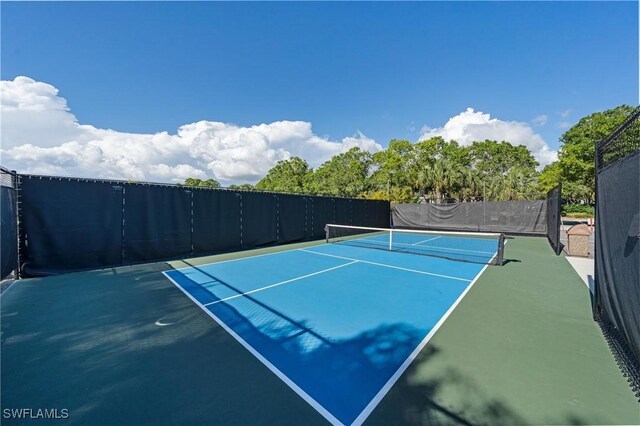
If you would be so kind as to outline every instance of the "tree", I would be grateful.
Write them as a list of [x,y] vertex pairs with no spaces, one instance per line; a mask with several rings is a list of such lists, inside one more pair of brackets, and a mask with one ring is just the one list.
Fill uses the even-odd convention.
[[593,200],[594,194],[593,190],[589,187],[580,183],[577,183],[568,181],[563,183],[562,192],[562,197],[570,204],[576,204],[589,203]]
[[433,165],[436,160],[445,159],[462,166],[466,166],[470,165],[470,156],[468,147],[462,147],[454,140],[446,141],[441,137],[433,137],[433,138],[421,141],[415,144],[416,162],[421,167],[428,165]]
[[526,146],[522,145],[515,146],[506,141],[499,142],[492,140],[486,140],[479,142],[474,142],[469,147],[469,151],[472,166],[480,173],[483,178],[492,178],[497,175],[506,175],[512,168],[517,167],[522,168],[535,174],[535,169],[539,164]]
[[540,192],[546,193],[558,185],[562,180],[562,171],[560,162],[556,161],[544,167],[538,178],[538,184]]
[[185,187],[186,186],[201,187],[220,188],[220,184],[217,180],[213,179],[202,180],[197,178],[187,178],[184,182]]
[[500,183],[498,189],[495,193],[496,199],[500,201],[507,201],[533,199],[540,198],[540,194],[537,190],[537,184],[534,173],[524,167],[517,166],[510,169],[505,176],[500,179],[499,175],[495,177]]
[[483,199],[483,181],[477,170],[469,167],[463,167],[460,171],[461,183],[461,187],[458,191],[458,197],[459,201],[474,201],[478,199]]
[[563,181],[582,185],[590,189],[590,199],[595,190],[595,169],[594,165],[595,143],[599,140],[603,139],[619,126],[635,109],[624,104],[615,108],[592,114],[583,118],[560,137],[561,146],[559,152],[559,158]]
[[426,191],[433,191],[435,201],[438,203],[444,202],[445,195],[453,195],[456,185],[462,180],[462,170],[461,166],[450,159],[440,159],[431,164],[427,165],[420,170],[417,177],[417,186]]
[[245,184],[233,184],[228,187],[229,189],[238,190],[246,190],[244,191],[251,190],[256,190],[255,186],[251,184],[247,183],[243,183]]
[[312,172],[307,162],[299,157],[292,157],[291,159],[278,161],[276,165],[270,169],[266,176],[256,184],[256,189],[267,191],[276,191],[298,193],[302,193],[306,192],[306,186]]
[[351,197],[356,197],[362,195],[368,191],[368,181],[371,165],[371,155],[356,146],[348,151],[335,156],[321,165],[310,177],[308,181],[308,192],[318,194],[335,195]]
[[416,172],[414,150],[414,145],[406,140],[400,140],[392,139],[387,149],[373,154],[372,159],[372,167],[373,172],[369,180],[369,186],[376,192],[387,194],[387,199],[396,202],[406,202],[412,199],[412,189]]

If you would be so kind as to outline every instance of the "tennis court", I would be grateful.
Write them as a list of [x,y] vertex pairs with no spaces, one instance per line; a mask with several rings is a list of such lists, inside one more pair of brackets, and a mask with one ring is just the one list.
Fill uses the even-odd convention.
[[471,263],[455,263],[449,260],[425,256],[407,251],[409,245],[419,254],[428,249],[446,252],[475,254],[484,241],[472,235],[452,237],[445,234],[422,232],[397,232],[401,252],[364,249],[359,244],[382,243],[386,248],[389,239],[382,229],[372,231],[345,226],[342,230],[370,232],[336,243],[190,267],[165,272],[166,276],[236,339],[332,423],[339,424],[361,423],[382,398],[481,274],[485,266]]
[[[589,291],[563,257],[556,256],[545,239],[530,237],[509,238],[504,251],[504,266],[491,266],[417,254],[360,247],[357,239],[389,240],[378,231],[332,244],[311,242],[190,259],[125,266],[20,280],[1,295],[2,337],[3,407],[69,409],[65,424],[276,424],[305,425],[334,423],[351,424],[631,424],[637,421],[637,403],[590,314]],[[43,419],[13,418],[6,424],[42,424]],[[393,237],[402,244],[414,244],[413,237]],[[442,248],[442,237],[430,242]]]

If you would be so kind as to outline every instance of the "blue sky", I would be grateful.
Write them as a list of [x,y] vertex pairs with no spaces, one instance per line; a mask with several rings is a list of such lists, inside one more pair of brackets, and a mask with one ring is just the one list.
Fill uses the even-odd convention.
[[202,120],[230,123],[243,127],[286,120],[312,123],[313,134],[335,142],[360,132],[384,147],[392,137],[417,140],[424,125],[437,129],[470,107],[503,121],[525,122],[554,150],[563,131],[582,116],[625,103],[638,104],[638,4],[634,2],[438,3],[384,3],[2,3],[2,81],[24,76],[56,87],[79,123],[124,132],[151,134],[164,131],[174,134],[180,126]]

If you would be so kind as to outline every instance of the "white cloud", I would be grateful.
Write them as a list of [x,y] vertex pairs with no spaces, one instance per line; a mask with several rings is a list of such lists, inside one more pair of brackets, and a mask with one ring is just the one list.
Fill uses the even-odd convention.
[[543,114],[535,117],[535,118],[531,120],[534,125],[539,126],[544,126],[548,121],[548,116],[544,114]]
[[467,110],[449,119],[443,127],[435,128],[423,126],[419,140],[422,140],[441,135],[445,140],[455,140],[463,146],[469,145],[476,141],[482,141],[487,139],[501,141],[507,141],[515,145],[524,145],[529,148],[533,155],[542,167],[557,159],[557,152],[551,149],[541,136],[533,131],[531,127],[524,123],[513,121],[505,121],[490,117],[490,115],[468,108]]
[[566,129],[570,127],[571,127],[571,123],[567,121],[561,121],[557,123],[556,122],[556,126],[560,129]]
[[558,113],[559,116],[566,119],[566,118],[574,111],[570,108],[567,109],[562,111]]
[[345,152],[355,147],[358,147],[365,151],[374,152],[380,151],[381,149],[380,145],[376,143],[374,139],[369,138],[360,131],[358,130],[356,135],[350,137],[346,137],[342,139],[342,152]]
[[380,145],[360,132],[341,141],[333,141],[313,133],[311,123],[299,121],[282,121],[245,127],[214,121],[199,121],[181,126],[175,135],[164,132],[153,134],[127,133],[80,124],[70,110],[65,99],[60,97],[55,86],[18,76],[14,81],[0,81],[2,150],[0,150],[3,165],[22,172],[70,176],[177,182],[189,177],[205,178],[214,177],[226,184],[245,181],[254,182],[263,176],[277,161],[295,156],[303,157],[314,168],[334,155],[356,146],[373,153],[382,149]]

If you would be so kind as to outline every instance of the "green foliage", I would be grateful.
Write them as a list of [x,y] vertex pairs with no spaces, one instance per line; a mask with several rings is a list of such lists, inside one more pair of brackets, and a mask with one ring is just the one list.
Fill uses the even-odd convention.
[[365,193],[363,194],[363,198],[371,200],[389,200],[389,197],[387,193],[382,191],[370,191],[372,192]]
[[577,212],[575,213],[567,213],[565,216],[563,213],[563,216],[571,218],[583,218],[581,219],[592,218],[593,216],[593,214],[589,213],[585,213]]
[[355,147],[344,153],[334,156],[328,161],[322,164],[309,178],[307,184],[307,192],[318,194],[333,195],[349,197],[357,197],[362,195],[369,190],[369,179],[372,160],[372,155]]
[[428,193],[431,198],[444,199],[445,195],[461,191],[464,186],[461,182],[465,169],[470,163],[468,149],[460,146],[454,141],[445,142],[441,137],[436,137],[413,144],[405,140],[392,140],[387,150],[374,154],[372,160],[372,175],[369,181],[369,185],[374,191],[387,194],[388,199],[397,203],[416,202],[421,194]]
[[595,208],[591,205],[585,204],[564,204],[562,207],[562,215],[564,216],[577,217],[573,214],[583,214],[588,216],[586,217],[594,217]]
[[[455,141],[446,141],[440,137],[431,138],[414,144],[407,140],[392,139],[387,149],[373,154],[354,148],[331,158],[314,171],[305,160],[296,157],[278,162],[255,187],[249,184],[231,185],[230,189],[258,190],[383,199],[398,203],[410,203],[425,199],[440,202],[456,199],[460,201],[485,200],[489,201],[539,199],[559,183],[563,183],[563,199],[574,204],[591,201],[594,197],[594,152],[595,142],[605,137],[632,113],[633,108],[623,105],[616,108],[592,114],[582,119],[562,135],[558,161],[546,166],[540,173],[536,170],[538,163],[526,146],[492,140],[476,141],[469,146],[461,146]],[[218,181],[188,178],[184,185],[219,187]],[[584,212],[573,212],[577,214],[591,214]]]
[[496,175],[491,179],[489,187],[489,200],[506,201],[510,201],[534,199],[540,199],[544,195],[537,190],[536,172],[526,167],[514,166],[504,176]]
[[565,181],[588,188],[586,199],[593,199],[595,183],[595,169],[594,165],[595,143],[608,135],[625,120],[635,109],[626,105],[622,105],[615,108],[592,114],[583,118],[560,137],[561,146],[559,156],[562,178]]
[[371,154],[355,148],[333,157],[315,170],[311,169],[305,161],[297,157],[277,163],[255,187],[259,190],[277,191],[383,199],[398,203],[412,203],[424,198],[440,203],[454,198],[460,201],[473,201],[485,198],[493,200],[514,200],[540,198],[540,192],[536,180],[537,173],[535,168],[538,164],[525,146],[514,146],[508,143],[488,140],[474,143],[468,147],[461,146],[455,141],[446,141],[439,136],[413,144],[406,140],[392,140],[386,150]]
[[589,201],[594,199],[594,190],[591,188],[583,184],[569,181],[564,181],[562,189],[562,197],[566,200],[571,203],[579,203],[585,201]]
[[546,193],[555,187],[562,182],[562,171],[560,162],[557,161],[544,167],[538,178],[539,189],[542,193]]
[[302,193],[306,192],[306,187],[312,171],[307,162],[299,157],[292,157],[291,159],[279,161],[274,167],[270,169],[266,176],[257,183],[256,189],[266,191],[272,191],[298,193]]
[[462,166],[448,158],[443,158],[422,167],[418,174],[417,183],[422,192],[430,192],[434,195],[431,198],[438,202],[443,202],[446,194],[450,195],[454,193],[456,187],[462,183]]
[[535,179],[537,174],[535,167],[539,164],[525,145],[515,146],[505,141],[500,142],[489,140],[474,143],[468,147],[460,147],[455,141],[445,142],[439,137],[417,143],[420,168],[416,177],[416,188],[422,193],[428,194],[427,198],[440,202],[452,198],[461,201],[471,201],[480,199],[497,200],[514,200],[540,198]]
[[562,135],[560,139],[562,145],[559,151],[559,160],[545,167],[539,176],[538,181],[539,190],[545,193],[560,183],[564,184],[562,190],[564,199],[572,203],[589,202],[594,199],[595,147],[596,142],[608,136],[615,128],[619,126],[634,109],[625,105],[623,105],[612,109],[592,114],[579,120],[579,122]]
[[390,142],[389,146],[386,150],[373,154],[372,159],[372,168],[374,170],[369,180],[369,184],[374,190],[382,193],[386,193],[388,198],[395,202],[400,201],[391,196],[391,192],[392,188],[411,188],[415,180],[417,170],[415,158],[415,151],[414,146],[408,140],[394,140]]
[[199,187],[203,187],[218,188],[220,187],[220,183],[214,179],[200,180],[202,179],[192,178],[186,178],[184,184],[186,186]]
[[228,187],[229,189],[240,190],[250,191],[251,190],[256,190],[255,186],[251,184],[247,183],[243,183],[245,184],[233,184]]
[[430,165],[439,160],[449,160],[459,165],[468,166],[470,163],[470,156],[468,148],[459,146],[457,142],[453,140],[447,142],[442,137],[436,137],[418,142],[415,146],[417,164],[421,166]]
[[535,169],[539,164],[535,159],[527,147],[520,145],[515,146],[505,141],[499,142],[491,140],[487,140],[480,142],[473,142],[469,148],[469,152],[472,166],[477,170],[482,177],[505,175],[512,169],[517,167],[523,172],[529,174],[535,173]]

